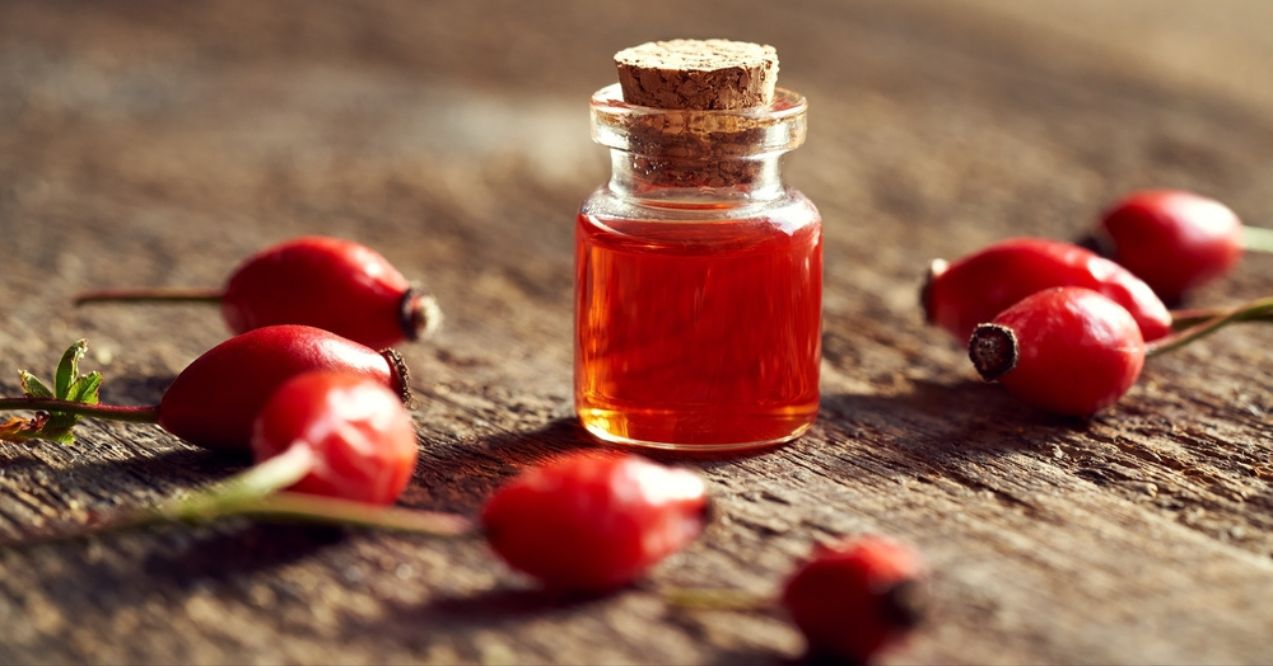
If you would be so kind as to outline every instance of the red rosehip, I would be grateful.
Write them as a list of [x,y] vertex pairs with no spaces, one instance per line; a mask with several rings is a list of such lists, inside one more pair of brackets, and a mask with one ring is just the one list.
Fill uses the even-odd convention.
[[232,273],[223,290],[181,289],[112,289],[82,293],[75,298],[77,304],[119,301],[142,302],[220,302],[223,317],[231,330],[240,333],[270,325],[297,324],[321,328],[376,349],[415,339],[437,326],[442,318],[433,298],[412,288],[404,276],[379,253],[358,243],[335,238],[312,236],[290,240],[266,249],[247,259]]
[[525,471],[496,491],[483,508],[482,519],[491,548],[512,567],[539,580],[546,588],[601,592],[627,584],[659,561],[691,543],[704,528],[707,502],[703,480],[688,470],[670,468],[631,454],[584,452],[563,456]]
[[1234,212],[1218,201],[1188,192],[1175,190],[1154,190],[1134,193],[1116,204],[1104,214],[1099,230],[1098,241],[1108,241],[1109,256],[1150,285],[1161,298],[1175,302],[1188,291],[1223,275],[1235,265],[1242,253],[1242,224]]
[[155,423],[182,439],[207,448],[244,451],[249,447],[255,418],[275,390],[292,377],[314,370],[338,371],[366,377],[396,392],[404,403],[410,400],[407,366],[393,349],[379,352],[329,332],[308,326],[284,325],[256,329],[227,340],[200,356],[179,374],[156,405],[123,406],[97,403],[97,391],[102,379],[98,373],[76,378],[78,361],[84,349],[82,340],[67,351],[59,367],[58,393],[54,393],[24,372],[23,377],[24,398],[0,398],[0,410],[28,410],[56,414],[62,421],[53,424],[47,416],[7,423],[7,430],[21,428],[20,436],[29,439],[45,435],[63,442],[79,416],[134,422]]
[[406,487],[417,461],[418,451],[412,422],[399,397],[387,389],[381,381],[346,372],[314,371],[299,375],[287,381],[269,398],[256,420],[252,444],[254,457],[258,463],[301,448],[308,463],[308,474],[289,488],[300,492],[376,504],[392,504]]
[[437,313],[431,300],[412,289],[406,278],[381,255],[368,247],[346,240],[324,237],[302,237],[275,246],[250,257],[233,273],[225,287],[221,305],[223,316],[232,330],[239,332],[276,324],[303,324],[324,329],[376,349],[415,339],[426,325],[437,325]]
[[969,352],[971,360],[984,379],[999,381],[1012,394],[1029,403],[1056,413],[1078,416],[1088,416],[1117,401],[1135,382],[1145,362],[1146,345],[1136,322],[1124,307],[1091,289],[1060,287],[1035,293],[999,314],[992,323],[978,326],[971,337]]
[[781,601],[793,621],[805,637],[811,654],[836,657],[854,663],[866,663],[881,650],[898,641],[920,621],[919,595],[924,568],[918,554],[908,547],[883,537],[869,535],[819,548],[810,560],[799,567],[786,584]]
[[380,352],[321,329],[296,324],[259,328],[229,339],[202,355],[181,372],[166,391],[158,406],[158,422],[165,430],[192,443],[215,449],[246,450],[251,439],[254,420],[271,395],[286,381],[300,374],[315,370],[341,371],[369,378],[403,396],[404,400],[408,397],[406,366],[393,351]]
[[1145,340],[1152,341],[1171,332],[1171,315],[1163,303],[1144,282],[1119,265],[1073,244],[1034,238],[1019,238],[999,242],[947,266],[939,260],[934,265],[921,297],[927,320],[949,331],[965,343],[977,325],[991,320],[1001,312],[1031,294],[1053,287],[1082,287],[1101,293],[1127,309],[1135,319]]

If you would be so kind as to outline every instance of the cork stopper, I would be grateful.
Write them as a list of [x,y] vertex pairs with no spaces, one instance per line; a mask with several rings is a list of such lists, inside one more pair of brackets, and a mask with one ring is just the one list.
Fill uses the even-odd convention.
[[772,46],[718,39],[700,40],[679,39],[646,43],[619,51],[614,57],[625,102],[630,104],[665,109],[706,110],[732,110],[766,106],[772,104],[779,67],[776,51]]

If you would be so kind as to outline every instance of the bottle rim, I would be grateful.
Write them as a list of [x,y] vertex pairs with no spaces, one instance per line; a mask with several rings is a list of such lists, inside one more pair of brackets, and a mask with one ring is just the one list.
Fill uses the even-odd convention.
[[651,144],[661,140],[671,143],[684,139],[729,145],[728,156],[741,157],[787,152],[804,143],[807,130],[807,101],[804,96],[785,88],[776,88],[773,103],[766,106],[724,110],[664,109],[630,104],[624,101],[620,85],[616,83],[603,87],[594,93],[590,102],[593,141],[601,145],[624,152],[643,153],[649,151]]

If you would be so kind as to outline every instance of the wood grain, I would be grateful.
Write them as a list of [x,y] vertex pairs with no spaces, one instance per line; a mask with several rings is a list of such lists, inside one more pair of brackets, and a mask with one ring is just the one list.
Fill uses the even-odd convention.
[[[229,522],[201,530],[178,527],[0,553],[0,662],[218,662],[771,663],[799,655],[800,638],[777,616],[669,611],[653,591],[660,584],[719,584],[768,591],[816,539],[881,529],[919,544],[934,567],[935,620],[886,663],[1261,663],[1273,660],[1273,424],[1273,334],[1258,328],[1231,331],[1153,365],[1118,408],[1085,423],[1039,415],[975,380],[956,345],[918,323],[914,290],[924,263],[1012,234],[1076,235],[1110,199],[1136,186],[1181,186],[1217,195],[1254,223],[1273,224],[1273,98],[1261,85],[1273,77],[1270,3],[1238,0],[1223,4],[1161,2],[940,2],[350,3],[0,2],[1,389],[15,393],[17,368],[46,369],[73,338],[88,337],[110,401],[151,402],[180,368],[225,335],[215,312],[199,308],[68,310],[69,295],[85,286],[216,285],[246,253],[297,233],[329,233],[366,241],[437,292],[449,319],[437,342],[404,349],[418,376],[421,462],[404,505],[472,513],[491,489],[528,462],[590,443],[570,418],[572,210],[607,175],[604,151],[589,142],[585,99],[613,77],[614,50],[659,37],[714,36],[774,43],[782,57],[783,83],[811,99],[811,141],[790,160],[789,179],[822,207],[827,233],[824,406],[817,429],[791,447],[740,460],[698,462],[723,510],[711,533],[636,589],[591,601],[547,597],[504,569],[479,543],[438,543],[362,532]],[[0,447],[0,536],[154,501],[232,473],[238,466],[143,426],[89,424],[77,446]],[[1232,278],[1197,295],[1199,302],[1231,302],[1273,292],[1273,259],[1249,256]]]

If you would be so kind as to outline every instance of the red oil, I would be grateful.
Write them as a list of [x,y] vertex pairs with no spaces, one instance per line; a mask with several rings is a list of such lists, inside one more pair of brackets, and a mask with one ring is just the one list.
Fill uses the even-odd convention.
[[799,436],[813,421],[817,413],[822,267],[821,225],[811,207],[800,209],[799,219],[761,218],[700,221],[639,221],[579,216],[576,231],[576,407],[585,428],[604,440],[676,449],[717,450],[767,446]]

